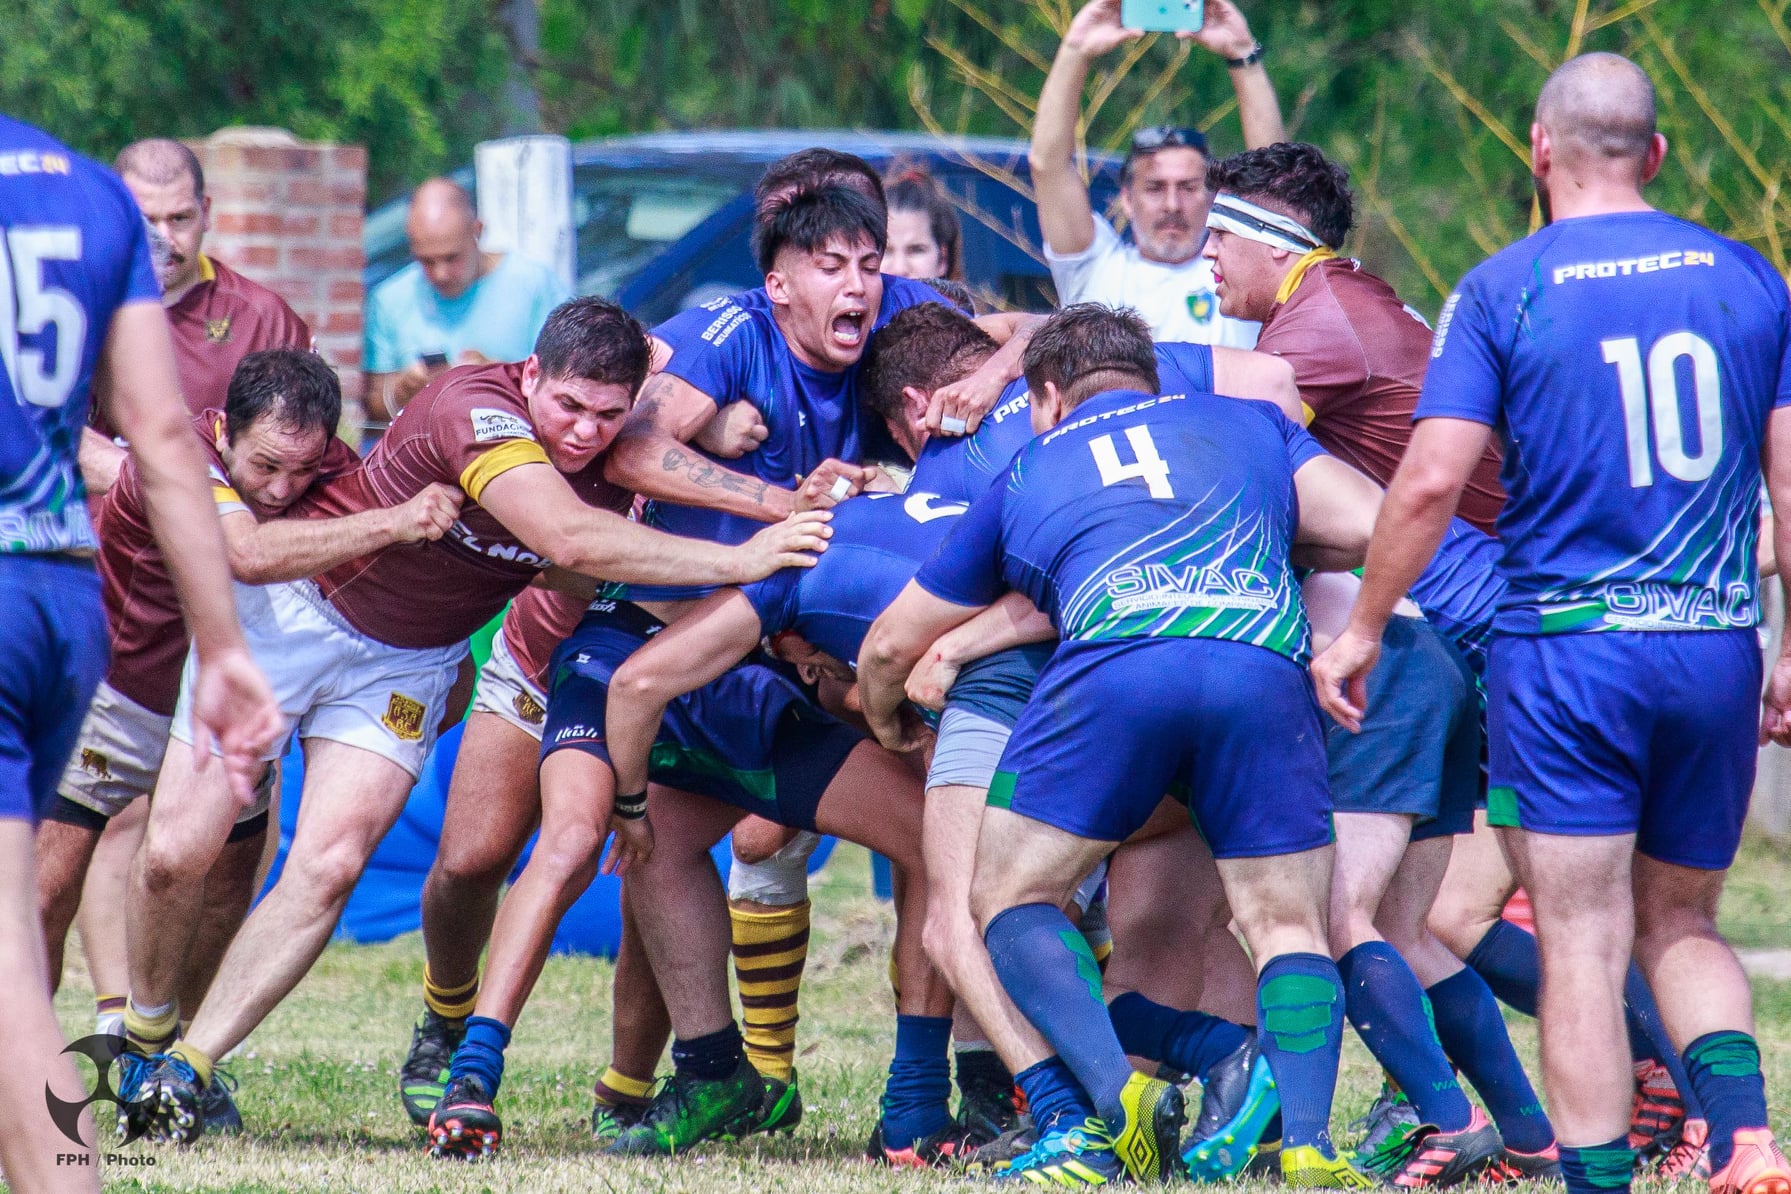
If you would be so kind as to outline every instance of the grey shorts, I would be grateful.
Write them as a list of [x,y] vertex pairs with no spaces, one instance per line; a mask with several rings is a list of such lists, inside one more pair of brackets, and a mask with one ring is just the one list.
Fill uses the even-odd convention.
[[934,753],[926,782],[928,790],[948,786],[963,786],[987,791],[1012,731],[1012,726],[961,707],[948,706],[940,718]]

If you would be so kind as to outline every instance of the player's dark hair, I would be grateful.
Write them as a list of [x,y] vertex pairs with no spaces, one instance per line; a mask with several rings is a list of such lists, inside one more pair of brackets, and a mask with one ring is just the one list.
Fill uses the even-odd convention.
[[1353,224],[1353,203],[1346,168],[1328,159],[1318,147],[1304,143],[1282,142],[1246,151],[1213,163],[1207,181],[1211,192],[1224,191],[1300,220],[1317,238],[1333,249],[1340,249]]
[[282,427],[295,430],[321,429],[334,435],[340,421],[342,402],[339,379],[333,368],[314,352],[289,349],[274,349],[249,353],[240,360],[228,384],[224,409],[226,438],[233,444],[242,432],[264,417],[271,417]]
[[966,377],[998,350],[995,341],[969,318],[943,303],[929,302],[904,309],[874,335],[862,361],[861,399],[869,412],[887,421],[901,418],[904,387],[912,386],[928,393]]
[[957,210],[942,189],[925,170],[915,166],[906,166],[894,172],[885,187],[887,206],[890,213],[901,211],[916,212],[926,217],[930,233],[942,256],[946,278],[962,278],[962,232]]
[[205,192],[204,172],[197,155],[182,142],[165,138],[151,138],[134,142],[121,149],[114,162],[114,169],[119,175],[131,174],[157,187],[171,184],[183,176],[191,179],[195,198],[203,199]]
[[535,343],[534,352],[543,376],[558,378],[579,378],[605,384],[621,384],[633,392],[639,389],[649,372],[651,352],[645,328],[621,307],[607,300],[586,296],[563,302],[550,313]]
[[935,290],[965,315],[974,318],[977,314],[974,296],[971,290],[963,281],[949,278],[933,278],[924,280],[924,284]]
[[863,159],[849,153],[821,147],[812,147],[791,154],[771,164],[754,187],[755,209],[762,213],[770,197],[786,195],[793,191],[833,183],[859,190],[880,205],[886,202],[881,176]]
[[1028,385],[1035,394],[1042,394],[1048,381],[1063,395],[1066,409],[1072,409],[1096,393],[1114,389],[1136,388],[1156,392],[1160,385],[1154,345],[1148,325],[1133,308],[1108,306],[1097,303],[1080,303],[1063,308],[1038,328],[1024,353],[1022,367]]
[[753,249],[760,271],[768,274],[774,267],[777,256],[787,247],[810,253],[822,248],[837,235],[854,244],[869,240],[881,254],[887,242],[887,213],[881,205],[855,189],[831,182],[810,188],[806,187],[769,199],[753,232]]

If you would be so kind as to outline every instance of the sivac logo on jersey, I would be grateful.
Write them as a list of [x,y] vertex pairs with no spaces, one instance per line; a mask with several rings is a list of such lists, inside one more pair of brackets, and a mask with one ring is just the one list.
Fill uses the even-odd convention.
[[1694,630],[1714,628],[1749,628],[1757,623],[1757,614],[1752,587],[1744,583],[1731,584],[1723,595],[1712,589],[1641,582],[1611,584],[1604,592],[1606,622],[1616,628],[1639,630]]
[[1223,569],[1214,565],[1176,570],[1159,562],[1140,566],[1130,565],[1113,570],[1104,579],[1114,612],[1123,614],[1145,610],[1197,607],[1201,608],[1267,610],[1275,607],[1274,587],[1267,576],[1250,569]]
[[1685,267],[1717,265],[1714,251],[1672,251],[1638,257],[1575,264],[1557,267],[1552,272],[1553,282],[1558,285],[1566,281],[1597,278],[1606,278],[1660,272]]

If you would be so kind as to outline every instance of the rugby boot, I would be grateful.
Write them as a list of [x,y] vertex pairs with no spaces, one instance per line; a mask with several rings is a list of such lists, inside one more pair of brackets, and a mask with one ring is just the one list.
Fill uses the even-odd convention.
[[1280,1149],[1280,1171],[1284,1185],[1301,1189],[1325,1189],[1366,1190],[1378,1185],[1374,1178],[1356,1168],[1345,1157],[1327,1157],[1319,1148],[1309,1145]]
[[448,1019],[427,1008],[414,1026],[411,1045],[400,1072],[400,1095],[406,1114],[414,1125],[426,1127],[447,1083],[453,1055],[465,1036],[465,1018]]
[[1350,1125],[1350,1130],[1363,1132],[1352,1159],[1357,1168],[1372,1168],[1374,1159],[1391,1140],[1398,1160],[1402,1162],[1409,1148],[1411,1130],[1419,1126],[1417,1113],[1403,1092],[1384,1080],[1381,1089],[1366,1115]]
[[973,1148],[979,1148],[992,1142],[1019,1125],[1021,1114],[1017,1092],[1012,1082],[976,1081],[963,1086],[961,1090],[958,1119],[967,1142]]
[[914,1141],[906,1148],[892,1148],[883,1143],[881,1124],[873,1131],[872,1146],[878,1150],[875,1159],[892,1168],[919,1169],[948,1167],[960,1163],[972,1150],[966,1145],[964,1129],[954,1120],[939,1131]]
[[1202,1100],[1195,1127],[1180,1155],[1192,1181],[1213,1182],[1235,1179],[1246,1171],[1279,1111],[1278,1095],[1267,1061],[1261,1057],[1256,1037],[1252,1034],[1233,1054],[1211,1067],[1202,1088]]
[[145,1135],[149,1127],[147,1103],[142,1100],[142,1081],[150,1069],[150,1057],[134,1049],[127,1048],[114,1059],[118,1074],[117,1090],[119,1099],[116,1123],[116,1130],[123,1143],[129,1143]]
[[1532,1181],[1558,1182],[1562,1180],[1558,1146],[1551,1144],[1546,1150],[1532,1154],[1521,1153],[1507,1148],[1484,1170],[1481,1181],[1490,1184],[1513,1184]]
[[624,1102],[612,1103],[601,1100],[594,1100],[591,1122],[592,1137],[595,1142],[606,1145],[613,1142],[624,1132],[640,1122],[648,1106],[647,1102]]
[[427,1126],[430,1156],[439,1159],[473,1161],[485,1159],[495,1154],[501,1141],[502,1125],[483,1082],[477,1077],[470,1074],[449,1082],[431,1114]]
[[1505,1150],[1499,1132],[1482,1109],[1474,1106],[1469,1124],[1454,1132],[1428,1131],[1392,1179],[1390,1184],[1401,1189],[1441,1189],[1474,1178],[1501,1157]]
[[1734,1150],[1730,1162],[1710,1177],[1709,1188],[1712,1194],[1791,1194],[1791,1166],[1768,1128],[1738,1129],[1734,1134]]
[[1643,1062],[1636,1065],[1636,1083],[1628,1140],[1641,1165],[1666,1155],[1678,1141],[1685,1118],[1685,1105],[1668,1069],[1659,1063]]
[[764,1091],[758,1114],[752,1126],[747,1130],[747,1134],[772,1134],[792,1132],[800,1123],[804,1110],[796,1074],[793,1070],[789,1082],[771,1077],[763,1077]]
[[615,1156],[662,1156],[679,1154],[706,1140],[736,1137],[750,1132],[758,1121],[764,1097],[764,1081],[748,1060],[741,1058],[734,1072],[722,1079],[706,1080],[675,1074],[661,1084],[639,1121],[621,1133],[605,1151]]
[[149,1059],[149,1068],[142,1077],[137,1101],[143,1109],[148,1137],[155,1143],[191,1144],[204,1131],[204,1116],[201,1084],[193,1067],[182,1058],[167,1054],[158,1054]]
[[1114,1151],[1111,1139],[1100,1119],[1090,1118],[1052,1131],[1015,1157],[995,1175],[998,1182],[1021,1182],[1050,1187],[1083,1187],[1102,1186],[1124,1180],[1127,1171]]
[[1640,1175],[1641,1181],[1674,1184],[1686,1180],[1709,1181],[1711,1174],[1708,1124],[1705,1120],[1688,1118],[1685,1122],[1679,1140],[1669,1152],[1656,1166]]
[[967,1172],[999,1176],[1037,1143],[1037,1137],[1029,1118],[1023,1117],[1019,1125],[988,1143],[974,1149],[965,1157],[964,1166]]
[[1182,1091],[1166,1082],[1133,1072],[1121,1092],[1120,1099],[1124,1117],[1117,1131],[1109,1127],[1113,1150],[1131,1177],[1142,1182],[1163,1182],[1169,1180],[1179,1156],[1180,1136],[1186,1119]]
[[235,1076],[215,1066],[210,1080],[201,1090],[201,1102],[205,1134],[234,1136],[244,1132],[243,1119],[232,1097],[237,1085]]

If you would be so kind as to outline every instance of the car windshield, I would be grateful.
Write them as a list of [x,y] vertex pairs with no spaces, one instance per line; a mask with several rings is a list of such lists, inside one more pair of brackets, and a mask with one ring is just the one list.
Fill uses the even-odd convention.
[[649,261],[746,188],[744,184],[727,178],[674,169],[618,168],[592,165],[575,169],[574,217],[577,227],[578,292],[614,297]]

